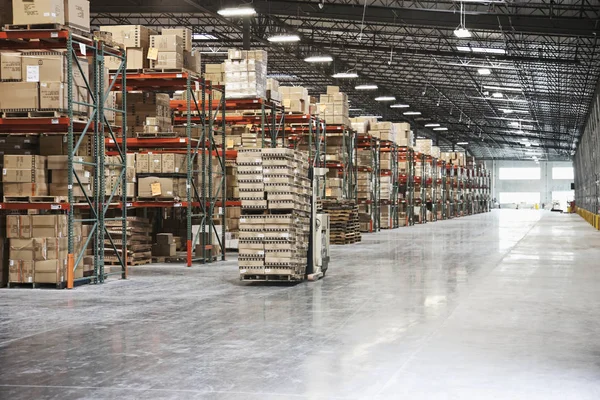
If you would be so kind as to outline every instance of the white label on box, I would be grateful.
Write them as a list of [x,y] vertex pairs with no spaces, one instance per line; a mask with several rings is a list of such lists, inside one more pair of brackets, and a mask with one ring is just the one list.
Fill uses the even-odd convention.
[[61,208],[60,205],[56,204],[57,205],[53,204],[51,206],[52,211],[53,210],[59,210]]
[[68,185],[68,189],[70,190],[73,189],[73,185]]
[[57,119],[52,119],[51,122],[51,124],[59,124],[59,120]]
[[42,15],[45,17],[49,17],[50,15],[51,14],[47,12]]
[[3,175],[7,175],[7,169],[3,169]]
[[91,176],[90,172],[89,171],[85,171],[84,173],[84,177],[86,177],[86,178]]
[[110,143],[114,143],[114,140],[112,139],[108,139],[109,144]]
[[58,32],[51,32],[51,38],[58,38]]
[[80,52],[81,52],[83,56],[86,56],[87,52],[86,45],[82,43],[79,43]]
[[257,254],[259,255],[263,255],[266,253],[263,251],[258,251]]
[[191,185],[190,184],[186,184],[186,187],[189,191],[191,189]]
[[263,234],[258,234],[257,237],[261,237],[262,238],[266,236]]
[[132,203],[131,202],[127,202],[129,203],[126,203],[126,207],[132,207]]
[[244,218],[240,218],[239,221],[241,223],[245,223],[246,221],[246,219]]
[[176,203],[175,202],[174,207],[182,207],[182,203]]
[[183,74],[177,74],[176,77],[178,78],[182,78],[183,76]]
[[184,138],[180,138],[179,142],[181,143],[185,143],[186,141],[186,139]]
[[241,269],[240,272],[240,274],[244,274],[248,271],[245,269]]
[[10,266],[14,266],[14,260],[10,260],[9,266],[10,264]]
[[175,167],[175,173],[178,173],[179,171],[179,167]]
[[200,85],[199,81],[195,81],[195,89],[196,91],[200,91]]
[[26,81],[29,82],[39,82],[40,80],[39,65],[28,65],[27,68]]
[[32,277],[28,277],[28,283],[33,283],[33,278]]

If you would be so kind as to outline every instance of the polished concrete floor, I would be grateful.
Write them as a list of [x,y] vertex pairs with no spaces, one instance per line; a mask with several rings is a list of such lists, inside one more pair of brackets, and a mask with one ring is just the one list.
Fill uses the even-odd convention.
[[503,210],[487,214],[367,235],[361,244],[332,248],[333,266],[325,280],[292,286],[242,284],[237,278],[235,261],[189,269],[174,265],[136,267],[127,281],[114,281],[101,286],[81,287],[71,291],[13,289],[0,291],[0,399],[344,399],[561,399],[600,399],[600,234],[577,216],[535,211]]

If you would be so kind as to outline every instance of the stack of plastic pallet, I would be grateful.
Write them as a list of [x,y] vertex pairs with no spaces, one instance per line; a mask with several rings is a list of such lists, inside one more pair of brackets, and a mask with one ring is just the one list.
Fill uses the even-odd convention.
[[308,159],[306,154],[289,149],[270,149],[240,149],[238,153],[238,182],[241,202],[242,214],[239,220],[239,255],[238,260],[241,279],[249,281],[299,281],[304,279],[307,261],[309,226],[310,198],[312,194],[311,182],[308,178]]

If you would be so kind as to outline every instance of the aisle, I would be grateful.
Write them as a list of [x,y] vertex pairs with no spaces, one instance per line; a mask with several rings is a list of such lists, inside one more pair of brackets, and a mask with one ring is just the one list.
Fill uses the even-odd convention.
[[0,290],[0,397],[15,399],[83,398],[148,399],[459,399],[596,399],[600,397],[597,333],[600,329],[600,272],[600,235],[578,216],[519,210],[498,210],[493,213],[367,235],[359,246],[336,246],[332,251],[333,264],[324,281],[294,285],[247,285],[238,281],[235,261],[190,269],[172,264],[134,268],[130,280],[63,291]]

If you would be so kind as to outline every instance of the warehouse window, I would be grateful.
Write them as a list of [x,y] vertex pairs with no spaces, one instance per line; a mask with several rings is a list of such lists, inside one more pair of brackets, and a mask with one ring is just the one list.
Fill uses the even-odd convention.
[[540,168],[499,168],[499,180],[540,180]]
[[500,204],[529,205],[540,204],[540,192],[500,192],[499,194]]
[[574,178],[574,171],[573,167],[553,167],[552,170],[552,179],[556,179],[573,180]]

